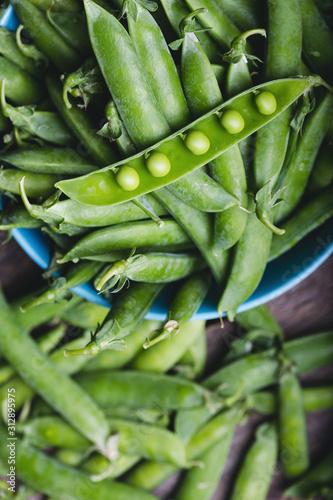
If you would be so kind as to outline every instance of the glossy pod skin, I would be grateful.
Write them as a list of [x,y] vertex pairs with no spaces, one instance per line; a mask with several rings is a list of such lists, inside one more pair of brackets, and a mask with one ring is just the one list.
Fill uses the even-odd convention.
[[284,226],[286,233],[281,236],[273,236],[272,245],[270,251],[269,259],[272,260],[283,254],[290,249],[296,244],[307,234],[321,225],[329,218],[333,216],[333,187],[331,185],[318,193],[314,198],[309,200],[305,205],[301,207],[296,211],[285,221]]
[[256,441],[251,447],[246,456],[236,480],[231,498],[233,500],[244,498],[251,500],[265,500],[268,492],[278,456],[278,446],[277,431],[274,424],[263,424],[256,430]]
[[165,223],[163,227],[158,227],[155,222],[150,220],[146,221],[138,221],[119,224],[98,230],[86,236],[73,246],[69,251],[59,262],[63,263],[93,255],[106,253],[110,251],[135,248],[146,248],[151,246],[164,248],[168,246],[177,244],[182,245],[188,244],[189,240],[182,228],[174,220],[164,220]]
[[6,79],[6,97],[18,106],[32,104],[37,104],[43,98],[43,92],[40,85],[30,74],[26,72],[14,63],[5,57],[0,57],[0,80]]
[[[64,222],[85,227],[92,227],[109,226],[121,223],[144,219],[148,218],[141,208],[130,201],[118,205],[104,206],[93,206],[80,203],[73,200],[68,199],[59,202],[46,209],[46,213],[53,214],[63,218]],[[151,195],[146,195],[157,216],[163,216],[168,215],[167,210]]]
[[[286,79],[260,85],[232,98],[190,124],[181,130],[142,152],[99,171],[76,179],[63,181],[57,184],[57,187],[74,200],[89,204],[104,205],[114,204],[129,200],[148,192],[153,191],[174,181],[196,169],[206,164],[243,139],[265,125],[290,105],[311,86],[315,84],[316,80],[302,79]],[[167,156],[171,164],[171,171],[163,177],[152,177],[146,167],[145,156],[153,151],[157,150]],[[119,186],[111,169],[125,165],[134,168],[139,176],[140,182],[137,188],[131,191],[126,191]],[[231,108],[243,115],[245,122],[244,130],[237,134],[229,134],[221,125],[217,114]],[[202,132],[210,140],[210,148],[206,153],[196,156],[188,149],[181,138],[181,134],[188,134],[193,130]],[[270,115],[263,115],[259,113],[253,100],[255,92],[265,89],[274,95],[279,105],[276,111]],[[93,187],[94,192],[89,195],[89,189]],[[101,185],[103,189],[97,187]]]
[[[126,485],[106,480],[95,483],[92,482],[87,474],[74,468],[63,465],[59,462],[30,446],[19,441],[16,446],[16,465],[18,469],[18,477],[27,484],[39,491],[57,498],[68,498],[68,500],[88,500],[94,495],[101,500],[105,500],[110,499],[110,494],[114,500],[128,500],[128,498],[135,500],[156,500],[156,497],[144,492],[139,491]],[[0,455],[3,460],[7,460],[8,456],[6,447],[1,447]],[[0,431],[1,442],[6,439],[5,430],[1,424]]]
[[[55,364],[39,350],[34,341],[22,331],[13,314],[2,294],[1,299],[1,313],[2,319],[1,324],[6,326],[1,336],[0,345],[1,351],[11,364],[17,367],[19,373],[37,393],[43,397],[52,407],[70,421],[86,437],[95,444],[104,447],[109,431],[108,425],[101,411],[87,394],[72,380],[59,370]],[[34,360],[34,366],[39,368],[32,369],[30,360]],[[81,407],[86,408],[83,416]],[[40,376],[42,369],[43,377]]]
[[[77,382],[90,394],[101,407],[106,407],[122,405],[126,402],[127,408],[155,408],[171,410],[177,410],[181,408],[190,408],[204,404],[207,398],[207,391],[199,385],[179,377],[126,370],[127,371],[115,371],[80,374],[76,377]],[[124,394],[126,394],[126,401],[124,401]]]
[[190,116],[188,107],[178,75],[176,67],[162,32],[150,13],[144,8],[138,5],[138,15],[136,21],[129,15],[127,20],[129,32],[146,73],[148,80],[153,91],[158,104],[170,127],[174,131],[178,130],[186,125],[190,120]]
[[74,49],[66,43],[64,39],[49,25],[44,16],[32,3],[27,0],[13,0],[12,3],[19,18],[39,49],[62,71],[66,72],[70,72],[76,69],[80,64],[80,57]]
[[0,189],[16,194],[20,194],[20,182],[23,177],[25,178],[24,185],[27,196],[33,198],[38,198],[40,197],[45,198],[51,195],[55,190],[54,186],[59,178],[59,176],[48,174],[43,174],[32,172],[26,172],[21,170],[11,169],[1,169],[0,174]]
[[79,141],[78,150],[84,156],[90,155],[94,161],[99,165],[104,166],[118,160],[118,156],[114,151],[111,145],[104,139],[96,134],[97,128],[85,111],[74,105],[69,109],[65,104],[63,98],[63,89],[60,81],[57,81],[57,76],[49,72],[46,76],[46,85],[51,98],[59,113],[69,128]]
[[279,426],[279,437],[281,449],[281,460],[284,473],[288,478],[297,477],[305,473],[309,466],[309,457],[305,411],[302,390],[296,375],[289,370],[280,377],[278,388],[278,404]]
[[68,148],[35,148],[31,147],[0,153],[0,159],[3,161],[20,169],[32,172],[48,174],[56,174],[79,175],[91,172],[98,168],[74,151],[74,149]]
[[[115,17],[95,3],[85,0],[85,6],[88,23],[89,34],[96,58],[113,99],[127,131],[136,146],[140,148],[151,146],[151,138],[155,137],[155,141],[163,138],[170,133],[170,128],[160,109],[149,85],[142,65],[136,52],[135,47],[127,32]],[[131,68],[130,72],[123,72],[124,61],[126,61],[126,66]],[[105,51],[105,47],[112,47],[112,50]],[[145,108],[144,116],[140,109]],[[128,107],[127,100],[132,104]],[[149,116],[149,120],[144,119]]]

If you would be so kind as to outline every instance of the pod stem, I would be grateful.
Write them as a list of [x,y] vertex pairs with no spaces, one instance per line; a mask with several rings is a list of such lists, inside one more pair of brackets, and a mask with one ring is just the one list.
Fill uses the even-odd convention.
[[152,338],[147,338],[143,346],[144,349],[147,349],[155,345],[163,340],[169,340],[173,336],[178,334],[180,326],[178,321],[173,320],[169,320],[164,326],[163,328],[155,330],[152,334]]

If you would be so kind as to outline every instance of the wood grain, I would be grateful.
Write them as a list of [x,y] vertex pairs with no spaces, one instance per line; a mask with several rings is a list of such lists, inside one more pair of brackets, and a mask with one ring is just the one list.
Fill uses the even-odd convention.
[[[333,255],[317,270],[310,276],[296,287],[269,303],[269,307],[283,328],[286,335],[289,338],[326,329],[333,329]],[[33,263],[13,240],[3,246],[4,234],[0,234],[0,280],[8,298],[13,299],[42,283],[41,270]],[[227,463],[221,482],[213,500],[228,500],[230,496],[230,489],[234,478],[245,451],[253,439],[254,430],[262,418],[254,415],[245,426],[239,426],[235,435],[230,456]],[[308,425],[310,451],[312,463],[316,463],[333,444],[333,411],[328,410],[319,413],[309,414],[307,419]],[[209,346],[209,350],[207,371],[211,371],[217,366],[222,355],[228,348],[230,337],[240,336],[236,325],[226,322],[222,330],[218,321],[210,321],[207,325],[207,331]],[[282,493],[284,484],[280,468],[277,467],[267,500],[282,500]],[[332,366],[303,378],[306,383],[318,383],[333,382],[333,359]],[[166,499],[171,498],[172,492],[176,487],[181,474],[177,474],[161,485],[155,492],[159,498]]]

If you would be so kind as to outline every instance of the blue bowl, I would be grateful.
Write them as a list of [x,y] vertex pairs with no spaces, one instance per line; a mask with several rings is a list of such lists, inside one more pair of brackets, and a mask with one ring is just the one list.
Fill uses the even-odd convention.
[[[279,296],[301,282],[319,267],[333,252],[333,232],[332,221],[330,220],[308,235],[290,250],[283,255],[268,264],[259,286],[249,299],[239,307],[239,312],[244,311],[265,303]],[[35,262],[43,269],[47,269],[50,259],[51,252],[48,240],[39,229],[13,229],[13,236],[18,243],[29,256]],[[148,319],[164,320],[166,316],[171,299],[173,295],[169,289],[156,300],[147,316]],[[215,319],[219,317],[216,310],[217,302],[216,290],[212,290],[193,319]],[[92,302],[109,307],[110,303],[98,294],[90,284],[86,284],[73,289],[74,292]],[[5,12],[0,24],[11,30],[15,30],[19,23],[14,11],[11,5]]]

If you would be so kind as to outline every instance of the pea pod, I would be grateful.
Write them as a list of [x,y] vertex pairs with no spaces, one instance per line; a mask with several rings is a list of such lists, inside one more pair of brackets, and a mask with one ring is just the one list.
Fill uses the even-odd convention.
[[0,169],[0,189],[6,191],[16,194],[20,194],[20,182],[24,177],[25,185],[25,190],[28,197],[35,198],[40,198],[38,197],[46,198],[54,192],[54,185],[59,178],[58,176],[47,174],[43,174],[31,172],[26,172],[14,169]]
[[[76,377],[77,382],[88,392],[101,407],[106,407],[122,405],[125,403],[128,408],[156,408],[170,410],[174,410],[184,408],[190,408],[204,404],[207,400],[208,392],[199,385],[179,377],[126,370],[127,371],[115,371],[80,374]],[[126,394],[126,400],[124,400],[124,394]]]
[[305,123],[302,137],[299,139],[296,150],[290,162],[281,173],[279,180],[279,186],[283,185],[286,186],[283,196],[287,203],[279,204],[275,215],[277,223],[291,214],[299,202],[307,184],[315,159],[330,122],[330,116],[333,104],[333,97],[329,91],[318,104],[316,108]]
[[170,283],[184,278],[193,273],[198,269],[202,269],[205,265],[199,254],[195,253],[152,253],[138,254],[123,260],[117,261],[110,267],[102,271],[95,281],[95,288],[99,291],[104,291],[115,287],[117,291],[122,288],[127,280],[149,283]]
[[33,4],[41,10],[45,11],[50,8],[56,12],[61,11],[75,12],[79,12],[82,8],[80,4],[77,0],[31,0],[32,5]]
[[322,224],[329,218],[333,216],[333,206],[332,202],[333,192],[332,186],[329,186],[318,193],[316,197],[310,200],[303,206],[298,209],[291,217],[287,219],[284,225],[286,232],[283,236],[274,236],[272,242],[269,258],[272,260],[283,254],[285,252],[294,247],[304,236],[318,227]]
[[6,93],[6,97],[19,106],[37,103],[43,98],[43,92],[41,86],[31,75],[27,73],[14,63],[5,57],[0,57],[0,80],[6,80],[7,84]]
[[332,144],[323,144],[320,149],[316,158],[307,187],[307,192],[311,194],[311,195],[316,194],[321,190],[329,186],[333,181],[332,156],[333,148]]
[[180,324],[187,323],[197,311],[202,303],[208,291],[211,279],[210,275],[206,270],[187,279],[179,288],[170,306],[167,316],[167,320],[163,327],[155,331],[151,337],[147,339],[144,348],[149,348],[164,339],[169,339],[178,333]]
[[[47,214],[58,216],[63,219],[66,223],[87,227],[94,227],[109,226],[121,223],[144,219],[148,218],[141,208],[130,202],[125,202],[119,205],[103,206],[92,206],[84,204],[68,199],[59,202],[45,209]],[[169,215],[167,211],[152,195],[147,195],[149,201],[155,212],[159,216]]]
[[302,392],[299,381],[294,373],[290,370],[286,371],[279,380],[278,393],[279,433],[281,449],[281,460],[283,469],[286,476],[290,478],[299,476],[305,472],[309,466],[309,458],[305,412]]
[[[265,125],[289,106],[310,87],[318,80],[302,78],[304,79],[286,79],[260,85],[232,98],[198,119],[179,131],[138,154],[99,171],[80,178],[60,182],[56,186],[74,200],[97,205],[107,205],[119,203],[132,199],[142,194],[153,191],[174,181],[209,162],[246,137]],[[146,166],[145,157],[156,150],[169,158],[171,166],[170,172],[163,177],[155,177],[151,176]],[[245,121],[244,129],[238,134],[229,134],[221,125],[217,115],[228,109],[232,109],[244,115]],[[192,131],[201,131],[209,140],[210,146],[208,151],[198,156],[192,153],[186,146],[186,142],[180,138],[184,135],[188,137]],[[259,113],[254,102],[254,93],[266,90],[274,95],[279,104],[275,112],[270,115],[263,115]],[[135,178],[140,183],[131,191],[126,191],[120,187],[112,169],[128,166],[136,172]],[[94,192],[89,194],[90,187]]]
[[88,173],[98,168],[81,156],[73,149],[69,148],[36,148],[31,147],[27,148],[22,148],[15,150],[0,153],[0,159],[6,163],[13,165],[20,169],[32,172],[48,174],[62,174],[75,175]]
[[207,340],[206,333],[204,329],[197,339],[191,345],[179,361],[174,368],[175,372],[181,376],[187,378],[191,380],[196,380],[200,378],[205,370],[207,357]]
[[140,323],[150,309],[153,303],[162,290],[164,285],[157,283],[144,283],[134,282],[126,293],[122,292],[115,300],[111,309],[101,326],[99,324],[91,336],[91,340],[86,346],[81,349],[67,350],[64,351],[65,356],[82,355],[80,354],[93,355],[97,354],[105,349],[123,349],[126,345],[123,338],[131,333]]
[[263,16],[262,10],[262,6],[259,0],[240,0],[236,3],[232,0],[217,0],[217,2],[225,12],[226,14],[235,24],[241,31],[244,31],[257,28],[258,26],[262,26],[264,21]]
[[[16,463],[19,478],[39,491],[60,498],[68,498],[68,500],[89,500],[93,494],[101,500],[109,499],[111,495],[114,500],[124,500],[130,498],[134,500],[156,500],[155,496],[142,492],[123,484],[105,480],[95,483],[92,482],[87,474],[73,468],[64,465],[32,447],[31,446],[18,441],[16,445]],[[7,447],[1,447],[0,455],[3,460],[8,460]],[[1,442],[6,438],[5,430],[1,424],[0,432]]]
[[178,75],[177,70],[161,30],[149,12],[138,4],[137,9],[137,18],[133,19],[129,14],[128,19],[128,24],[129,32],[146,73],[149,82],[163,114],[172,130],[178,130],[187,124],[190,120],[190,116],[187,104]]
[[42,13],[35,5],[27,0],[13,0],[12,4],[20,20],[34,41],[37,46],[61,71],[70,72],[77,68],[80,63],[80,57],[74,49],[69,45],[65,41],[49,24]]
[[242,465],[239,474],[236,479],[231,499],[235,500],[243,497],[249,500],[265,500],[267,496],[277,459],[278,451],[278,447],[277,432],[274,424],[263,424],[256,430],[256,440],[248,452]]
[[333,456],[333,452],[329,451],[321,461],[313,468],[300,480],[285,490],[284,495],[288,498],[300,498],[311,497],[324,494],[326,490],[333,486],[332,476]]
[[242,327],[247,330],[258,329],[263,329],[268,330],[278,335],[282,335],[282,330],[280,326],[266,305],[261,305],[249,310],[241,312],[236,315],[236,322]]
[[130,366],[131,369],[147,371],[157,373],[162,373],[167,371],[173,367],[186,351],[198,338],[204,332],[205,326],[205,322],[201,321],[195,321],[193,322],[188,322],[181,326],[178,333],[172,340],[166,344],[156,345],[148,350],[139,352],[132,362]]
[[[13,313],[7,305],[3,296],[1,296],[1,324],[6,325],[2,332],[0,344],[1,351],[12,365],[17,367],[19,373],[29,384],[36,391],[54,408],[67,419],[87,438],[103,448],[109,431],[107,423],[102,413],[92,400],[81,388],[62,372],[40,351],[33,340],[22,331],[19,324],[15,319]],[[81,410],[85,406],[85,413],[83,417]],[[31,364],[33,358],[35,369],[32,369]],[[44,374],[41,378],[41,369]]]
[[89,41],[88,31],[86,25],[86,19],[84,13],[74,12],[56,12],[53,8],[46,11],[46,17],[50,24],[55,30],[67,43],[70,46],[79,53],[83,54],[85,56],[92,51],[91,45]]
[[1,211],[0,216],[0,230],[10,230],[16,228],[36,228],[41,226],[42,222],[31,217],[24,207],[11,207],[7,209]]
[[114,250],[118,250],[132,248],[136,247],[141,249],[153,246],[157,249],[159,247],[166,249],[170,245],[178,244],[180,246],[188,244],[188,238],[185,233],[175,221],[171,220],[165,220],[164,226],[159,228],[153,221],[139,221],[119,224],[98,230],[86,236],[73,246],[59,262],[59,264],[93,255],[105,253]]

